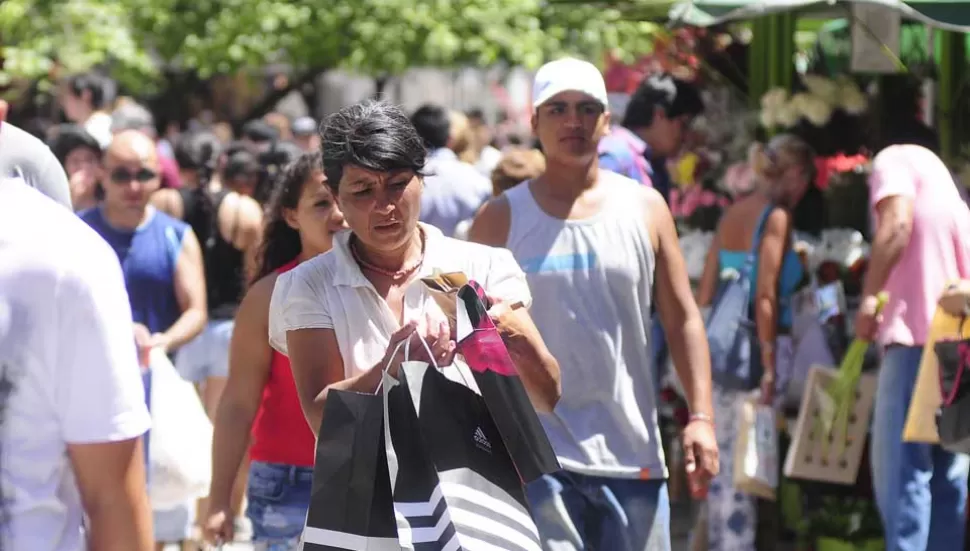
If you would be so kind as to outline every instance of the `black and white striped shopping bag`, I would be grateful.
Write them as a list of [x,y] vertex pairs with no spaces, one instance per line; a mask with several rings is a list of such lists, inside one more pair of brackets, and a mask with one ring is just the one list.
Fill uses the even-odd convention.
[[407,362],[402,366],[400,382],[388,377],[384,381],[385,407],[385,443],[400,547],[417,551],[441,551],[491,549],[507,551],[540,551],[538,532],[528,510],[521,481],[498,431],[481,397],[465,385],[451,380],[439,370],[417,362]]

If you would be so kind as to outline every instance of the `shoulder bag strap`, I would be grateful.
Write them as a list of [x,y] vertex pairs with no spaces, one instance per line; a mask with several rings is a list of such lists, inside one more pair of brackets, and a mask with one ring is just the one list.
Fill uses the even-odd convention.
[[768,217],[775,207],[773,204],[769,204],[764,209],[760,216],[753,235],[751,248],[745,261],[742,276],[749,277],[754,268],[755,260],[759,251],[765,224]]

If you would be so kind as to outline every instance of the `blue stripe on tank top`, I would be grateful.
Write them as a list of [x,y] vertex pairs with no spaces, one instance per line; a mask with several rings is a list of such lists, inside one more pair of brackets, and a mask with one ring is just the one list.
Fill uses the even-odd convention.
[[598,262],[598,258],[595,252],[591,252],[584,254],[573,254],[557,255],[538,257],[527,259],[520,263],[521,267],[525,273],[535,274],[546,273],[556,273],[586,271],[596,268]]

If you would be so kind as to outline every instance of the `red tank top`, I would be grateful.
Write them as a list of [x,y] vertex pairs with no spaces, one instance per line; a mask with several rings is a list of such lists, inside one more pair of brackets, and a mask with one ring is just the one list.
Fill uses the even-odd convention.
[[[311,467],[314,465],[316,444],[314,436],[306,421],[295,386],[295,383],[288,358],[274,350],[272,354],[270,373],[263,390],[260,407],[254,420],[251,433],[252,439],[250,454],[252,460],[262,462]],[[278,269],[278,273],[283,273],[298,265],[296,260]]]

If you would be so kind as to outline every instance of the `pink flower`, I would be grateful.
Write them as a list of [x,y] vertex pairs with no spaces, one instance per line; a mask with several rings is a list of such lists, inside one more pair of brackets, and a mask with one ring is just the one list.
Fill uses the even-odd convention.
[[694,212],[698,208],[700,201],[699,196],[695,193],[691,193],[686,197],[682,206],[684,210],[684,214],[688,216]]
[[717,196],[712,192],[705,190],[700,193],[699,200],[700,205],[706,207],[710,207],[715,205],[717,200]]

